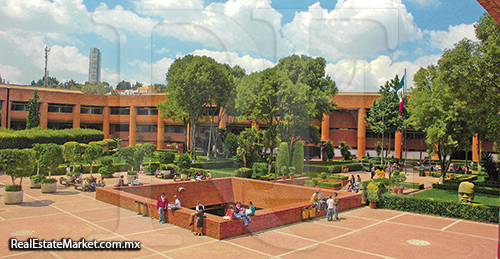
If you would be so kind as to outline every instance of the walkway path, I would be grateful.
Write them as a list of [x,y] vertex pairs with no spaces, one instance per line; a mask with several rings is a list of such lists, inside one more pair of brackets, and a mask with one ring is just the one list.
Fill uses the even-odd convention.
[[[329,222],[324,217],[221,241],[207,237],[194,236],[190,231],[168,224],[158,224],[157,220],[140,216],[133,212],[95,200],[95,193],[76,192],[73,188],[59,187],[55,194],[42,194],[39,189],[30,190],[25,183],[24,203],[20,205],[3,205],[4,185],[10,183],[10,177],[0,174],[0,258],[115,258],[304,258],[495,258],[498,244],[498,224],[490,224],[387,210],[371,210],[365,207],[340,213],[341,221]],[[9,251],[7,246],[9,238],[24,240],[34,238],[50,240],[65,238],[108,241],[141,241],[141,250],[137,251]],[[141,176],[143,182],[164,182],[164,180]],[[108,181],[108,185],[115,182],[117,178]]]

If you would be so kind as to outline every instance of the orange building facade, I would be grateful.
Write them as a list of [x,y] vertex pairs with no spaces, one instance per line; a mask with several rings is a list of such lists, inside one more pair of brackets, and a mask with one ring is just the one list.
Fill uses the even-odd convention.
[[[38,89],[41,125],[44,128],[60,129],[69,128],[93,128],[103,131],[106,138],[122,138],[122,146],[134,145],[138,143],[151,143],[162,149],[176,149],[181,151],[187,139],[186,135],[187,129],[182,123],[162,118],[155,106],[158,103],[166,101],[165,94],[120,95],[116,96],[82,94],[82,91],[0,84],[1,126],[12,129],[25,129],[28,101],[33,95],[34,90]],[[374,133],[367,127],[364,117],[369,110],[373,101],[379,97],[379,93],[339,93],[332,100],[338,104],[337,110],[325,116],[323,122],[313,121],[313,125],[321,127],[321,140],[332,140],[336,147],[340,141],[344,141],[352,147],[351,152],[358,157],[368,155],[375,156],[375,143],[380,140],[381,136]],[[402,134],[397,133],[390,138],[391,153],[396,157],[403,157],[405,149],[409,152],[418,153],[427,149],[422,133],[408,131],[406,135],[406,141],[402,141]],[[227,115],[220,118],[215,117],[215,121],[218,125],[236,133],[248,127],[267,128],[266,125],[250,121],[237,121],[236,117]],[[211,119],[207,118],[199,124],[202,130],[210,124]],[[319,148],[310,147],[314,152],[309,152],[315,156],[319,155]],[[473,153],[477,151],[477,143],[473,147]]]

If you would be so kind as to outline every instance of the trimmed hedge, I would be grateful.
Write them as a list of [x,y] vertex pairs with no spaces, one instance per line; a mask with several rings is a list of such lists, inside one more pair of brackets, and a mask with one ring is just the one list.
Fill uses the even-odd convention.
[[382,198],[379,207],[395,210],[412,212],[431,215],[436,215],[446,217],[457,218],[478,221],[499,223],[499,206],[489,206],[466,203],[460,203],[448,201],[441,201],[430,199],[419,199],[409,196],[405,196],[389,194],[382,195]]
[[257,162],[253,164],[252,168],[254,173],[258,175],[264,175],[268,170],[268,164],[266,163]]
[[[328,182],[318,181],[316,186],[322,187],[326,187],[333,188],[341,187],[341,183],[337,182]],[[316,182],[312,180],[305,180],[304,183],[305,185],[309,185],[314,186],[313,182]]]
[[329,175],[328,174],[327,179],[340,180],[348,180],[349,178],[349,176],[343,175]]
[[477,175],[468,175],[454,174],[452,178],[443,180],[446,183],[460,183],[464,181],[470,181],[477,180]]
[[231,161],[220,161],[206,162],[200,163],[202,162],[196,162],[191,164],[192,169],[193,168],[208,169],[228,168],[234,168],[236,167],[235,162],[230,160]]
[[[483,186],[475,186],[474,191],[476,193],[488,194],[495,195],[500,195],[500,188],[491,187]],[[432,188],[439,189],[451,190],[458,191],[459,183],[450,183],[440,184],[436,182],[432,183]]]
[[416,189],[424,189],[424,185],[423,183],[411,182],[404,182],[403,185],[403,187],[407,188]]
[[160,162],[151,162],[151,165],[149,165],[149,163],[144,165],[143,170],[145,174],[150,175],[154,175],[156,171],[160,166]]
[[360,163],[354,163],[350,162],[352,163],[337,165],[332,165],[328,166],[322,165],[305,165],[304,167],[304,171],[315,172],[323,172],[327,171],[330,173],[341,173],[343,165],[344,166],[348,166],[350,172],[351,171],[362,171],[364,166]]
[[80,129],[82,128],[73,129],[55,130],[49,129],[45,130],[40,127],[31,129],[17,131],[4,129],[0,130],[0,149],[15,148],[31,148],[34,143],[54,143],[60,145],[72,141],[80,143],[87,143],[95,141],[102,141],[104,138],[104,132],[94,129]]
[[250,168],[241,168],[237,170],[235,175],[236,177],[247,178],[252,178],[253,170]]

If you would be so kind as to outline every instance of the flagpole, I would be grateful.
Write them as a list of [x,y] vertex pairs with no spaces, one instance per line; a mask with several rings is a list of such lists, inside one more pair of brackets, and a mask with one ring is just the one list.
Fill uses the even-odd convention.
[[[407,128],[406,121],[404,123],[404,136],[405,154],[405,164],[404,162],[405,170],[405,174],[407,174]],[[405,96],[407,83],[406,69],[405,67],[404,77],[405,83],[404,81],[403,92],[403,119],[406,120],[406,112],[405,113],[404,108],[406,100]]]

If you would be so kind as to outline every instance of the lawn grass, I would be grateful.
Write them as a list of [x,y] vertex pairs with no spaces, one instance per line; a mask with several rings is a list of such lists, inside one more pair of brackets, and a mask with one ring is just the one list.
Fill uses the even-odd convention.
[[[428,189],[430,190],[421,191],[417,193],[411,195],[411,197],[416,198],[431,198],[435,200],[441,200],[458,202],[458,191],[438,189]],[[474,203],[485,205],[499,206],[500,198],[499,196],[486,194],[476,193],[474,196]]]

